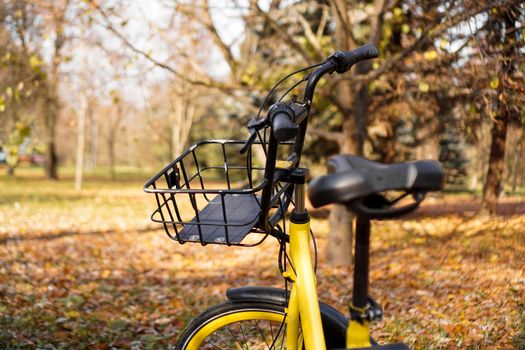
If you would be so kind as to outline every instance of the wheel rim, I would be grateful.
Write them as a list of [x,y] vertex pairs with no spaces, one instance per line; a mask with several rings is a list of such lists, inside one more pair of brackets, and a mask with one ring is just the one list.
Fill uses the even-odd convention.
[[193,350],[198,349],[284,349],[286,346],[286,325],[283,324],[284,316],[282,312],[266,310],[254,310],[233,311],[228,314],[224,314],[220,315],[208,322],[198,329],[190,336],[186,346],[182,348]]

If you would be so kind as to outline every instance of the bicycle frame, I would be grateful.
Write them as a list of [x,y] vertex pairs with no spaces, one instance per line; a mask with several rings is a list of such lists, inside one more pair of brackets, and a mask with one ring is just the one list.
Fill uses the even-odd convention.
[[[288,306],[286,310],[287,336],[287,349],[300,349],[302,339],[299,338],[299,326],[302,326],[305,349],[326,349],[318,297],[316,287],[316,278],[312,263],[310,247],[310,220],[304,205],[304,184],[297,184],[295,188],[295,207],[290,220],[290,245],[289,252],[293,267],[292,271],[283,272],[284,277],[292,279],[294,283],[291,290]],[[347,349],[371,347],[369,324],[367,321],[350,320],[346,338]],[[353,305],[354,309],[362,306]],[[367,287],[361,290],[366,291]],[[364,258],[368,260],[368,255]]]

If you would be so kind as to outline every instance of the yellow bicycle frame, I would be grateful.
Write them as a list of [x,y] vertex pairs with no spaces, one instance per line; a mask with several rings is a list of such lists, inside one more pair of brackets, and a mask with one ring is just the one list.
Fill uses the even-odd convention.
[[287,349],[296,350],[299,345],[298,336],[299,323],[301,324],[306,349],[311,349],[326,350],[325,342],[317,293],[316,288],[316,282],[311,259],[310,248],[310,223],[299,224],[290,222],[290,257],[294,267],[295,274],[289,276],[296,282],[292,287],[287,313]]
[[[326,349],[322,323],[316,286],[316,280],[312,264],[310,249],[310,222],[298,224],[290,221],[290,258],[293,264],[293,272],[286,272],[284,277],[290,277],[294,282],[291,291],[287,311],[287,338],[286,345],[288,350],[296,350],[302,348],[302,339],[299,339],[299,326],[302,327],[305,349],[311,349],[322,350]],[[351,320],[347,330],[346,345],[348,349],[371,347],[369,325],[368,321],[361,321]]]

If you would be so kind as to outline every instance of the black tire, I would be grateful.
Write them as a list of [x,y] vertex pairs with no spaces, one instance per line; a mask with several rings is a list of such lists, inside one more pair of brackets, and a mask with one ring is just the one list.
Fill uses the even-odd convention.
[[[236,348],[245,349],[269,349],[273,343],[273,349],[285,349],[286,326],[281,323],[284,316],[284,306],[260,302],[246,302],[238,303],[226,302],[210,308],[199,315],[187,326],[180,336],[176,346],[177,350],[192,350],[196,347],[190,346],[191,341],[202,344],[197,349],[232,349]],[[328,349],[345,347],[344,332],[332,324],[323,317],[323,328]],[[239,317],[244,312],[243,320],[231,322],[224,317],[234,314],[238,314],[229,318]],[[215,329],[215,325],[227,322],[225,326]],[[257,318],[253,318],[254,312],[258,314]],[[201,343],[198,339],[204,339]]]

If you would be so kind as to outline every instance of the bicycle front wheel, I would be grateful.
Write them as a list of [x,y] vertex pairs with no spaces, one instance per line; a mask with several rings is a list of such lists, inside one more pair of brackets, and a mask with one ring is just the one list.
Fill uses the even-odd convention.
[[282,306],[264,303],[231,303],[227,302],[213,307],[201,314],[191,322],[180,336],[176,349],[184,350],[209,349],[284,349],[286,342],[286,326],[284,322],[284,310]]

